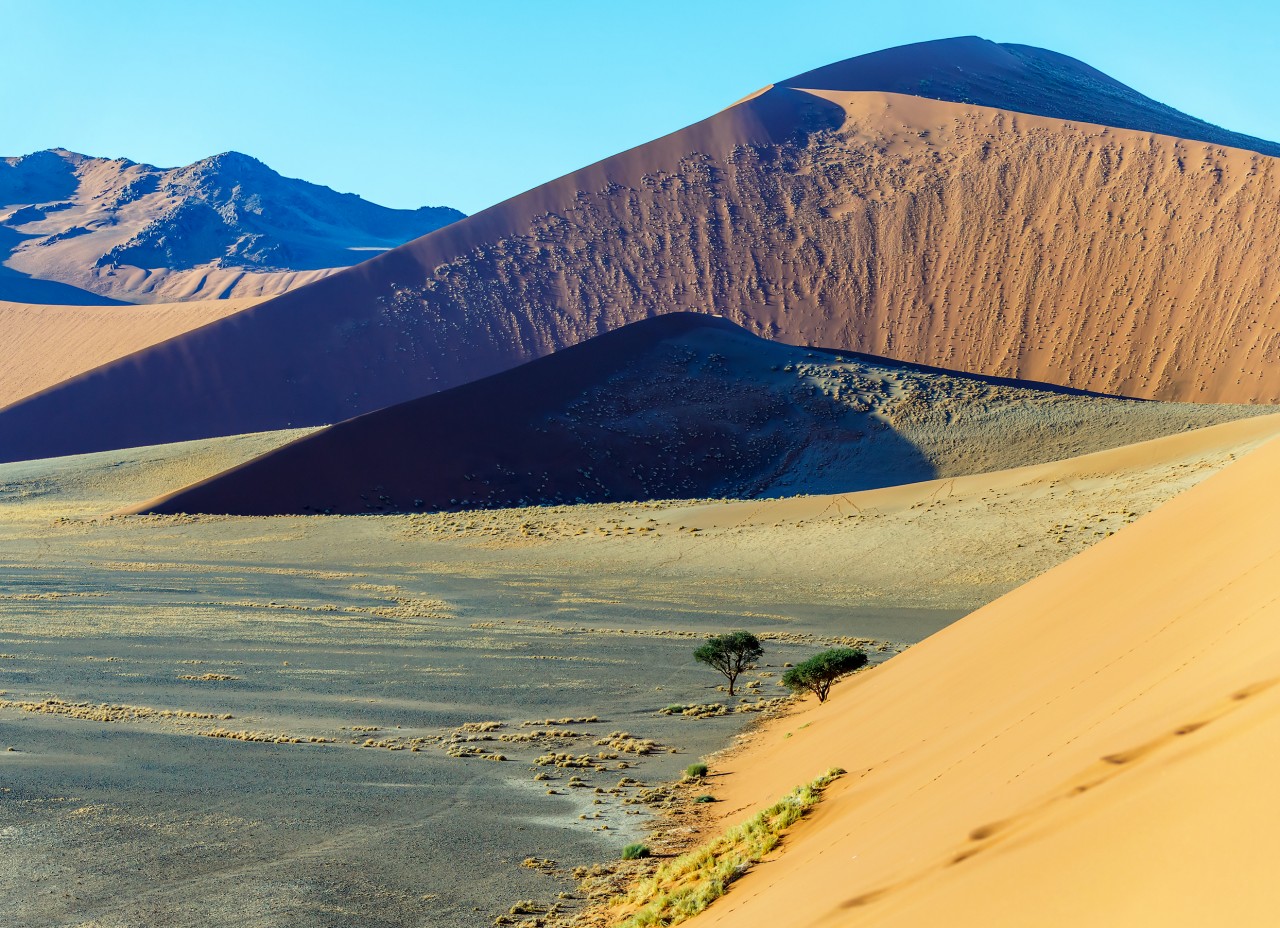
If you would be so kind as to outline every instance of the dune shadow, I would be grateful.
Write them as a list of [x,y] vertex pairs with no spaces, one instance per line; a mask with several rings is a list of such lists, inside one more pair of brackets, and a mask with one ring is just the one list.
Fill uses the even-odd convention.
[[498,375],[340,423],[168,499],[148,503],[147,511],[259,514],[431,511],[689,498],[756,498],[818,492],[847,492],[931,479],[936,471],[924,454],[866,405],[825,390],[796,373],[795,364],[807,351],[757,339],[725,320],[696,314],[671,314],[635,324]]

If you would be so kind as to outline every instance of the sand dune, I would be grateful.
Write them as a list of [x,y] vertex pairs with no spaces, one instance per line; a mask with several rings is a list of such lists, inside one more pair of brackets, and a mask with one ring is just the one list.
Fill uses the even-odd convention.
[[765,731],[732,765],[721,791],[731,818],[835,763],[851,772],[777,860],[750,874],[693,925],[971,925],[1270,924],[1279,899],[1265,871],[1280,849],[1271,787],[1280,704],[1275,578],[1280,570],[1280,506],[1272,490],[1280,464],[1280,445],[1273,441],[1122,532],[944,630],[884,666],[838,687],[831,702]]
[[897,94],[774,86],[689,128],[576,172],[346,271],[269,301],[230,321],[156,346],[144,354],[0,416],[0,447],[7,460],[335,421],[487,376],[637,319],[678,310],[716,312],[760,335],[980,373],[1039,380],[1107,393],[1202,402],[1280,401],[1277,323],[1280,273],[1269,259],[1280,241],[1280,161],[1252,151],[1116,128]]
[[0,466],[0,504],[6,505],[6,517],[12,521],[46,521],[52,518],[105,514],[143,495],[159,495],[177,487],[199,481],[257,457],[306,434],[308,430],[285,430],[110,452],[99,452],[52,461],[45,460],[21,462]]
[[93,271],[91,277],[109,279],[103,289],[113,293],[119,293],[140,304],[163,304],[173,302],[205,302],[219,300],[250,300],[255,303],[303,286],[335,273],[340,268],[326,268],[306,270],[257,270],[211,264],[188,269],[152,268],[117,266],[105,271]]
[[98,307],[11,303],[0,301],[0,332],[4,333],[6,351],[5,364],[0,367],[0,409],[76,377],[88,371],[252,306],[257,299],[236,299],[133,306]]
[[758,497],[797,493],[849,492],[1055,460],[1263,412],[1263,407],[1155,403],[1093,396],[927,370],[761,340],[723,319],[699,314],[671,314],[633,324],[499,375],[350,420],[142,508],[156,512],[212,512],[248,515],[496,508],[522,505],[699,497]]
[[1050,50],[1017,44],[996,43],[972,35],[890,48],[809,71],[780,83],[784,86],[831,91],[870,91],[913,95],[931,99],[982,106],[1076,122],[1100,124],[1261,152],[1272,157],[1280,155],[1280,144],[1231,132],[1176,110],[1142,94],[1078,60]]

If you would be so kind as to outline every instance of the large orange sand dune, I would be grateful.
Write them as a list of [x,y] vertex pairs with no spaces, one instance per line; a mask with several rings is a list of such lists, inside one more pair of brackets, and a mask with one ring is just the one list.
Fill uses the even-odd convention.
[[[689,128],[570,174],[364,263],[159,346],[0,415],[0,459],[11,460],[335,421],[478,379],[644,317],[680,310],[718,313],[758,335],[952,368],[1148,398],[1227,402],[1280,402],[1280,270],[1271,258],[1280,248],[1280,160],[1248,149],[1013,111],[1031,97],[1012,94],[1006,109],[868,90],[857,59],[822,71],[818,86],[774,85]],[[930,53],[944,63],[957,53],[954,43],[937,43]],[[1037,91],[1033,76],[1014,90]]]
[[754,870],[692,925],[759,926],[1135,926],[1274,925],[1280,894],[1273,867],[1280,856],[1280,805],[1275,796],[1280,766],[1280,575],[1280,443],[1273,441],[1124,531],[946,629],[878,669],[838,686],[830,703],[776,723],[736,760],[721,792],[733,818],[836,763],[849,770],[811,821],[794,831],[781,857]]

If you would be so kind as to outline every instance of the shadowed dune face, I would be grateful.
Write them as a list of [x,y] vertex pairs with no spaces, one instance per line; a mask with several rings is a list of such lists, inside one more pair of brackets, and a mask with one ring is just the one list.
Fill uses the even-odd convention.
[[1261,407],[1150,403],[1022,386],[769,342],[717,317],[683,313],[638,322],[505,373],[350,420],[141,508],[155,513],[209,512],[251,515],[330,512],[424,511],[699,497],[749,498],[806,493],[844,493],[1019,466],[1068,457],[1263,412]]
[[[841,489],[863,489],[905,478],[928,479],[935,471],[923,454],[876,412],[870,397],[889,400],[890,386],[865,378],[849,387],[869,390],[844,399],[817,386],[794,368],[807,353],[757,339],[722,319],[694,314],[675,314],[630,325],[503,374],[350,420],[144,508],[152,512],[213,512],[261,515],[323,512],[346,513],[511,507],[532,504],[757,495],[785,480],[844,483]],[[818,474],[796,462],[811,449],[825,449],[831,457],[845,456],[837,473]],[[814,370],[837,358],[823,352]]]
[[678,310],[719,313],[756,334],[796,344],[817,344],[979,373],[1032,379],[1108,393],[1203,402],[1280,401],[1280,273],[1268,258],[1280,245],[1280,161],[1249,151],[910,96],[774,87],[692,127],[577,172],[381,256],[219,323],[138,354],[0,414],[0,455],[9,460],[335,421],[478,379],[630,322]]

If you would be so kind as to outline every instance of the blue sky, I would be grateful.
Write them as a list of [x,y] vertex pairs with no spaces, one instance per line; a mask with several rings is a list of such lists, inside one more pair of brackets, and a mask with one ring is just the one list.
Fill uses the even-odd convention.
[[897,44],[967,34],[1046,47],[1075,56],[1163,102],[1236,131],[1280,140],[1280,5],[1260,2],[987,2],[737,2],[542,3],[291,0],[116,0],[0,0],[0,155],[15,155],[53,146],[164,165],[182,164],[228,149],[252,154],[281,171],[393,206],[452,205],[471,213],[546,180],[701,119],[761,85],[833,61]]

